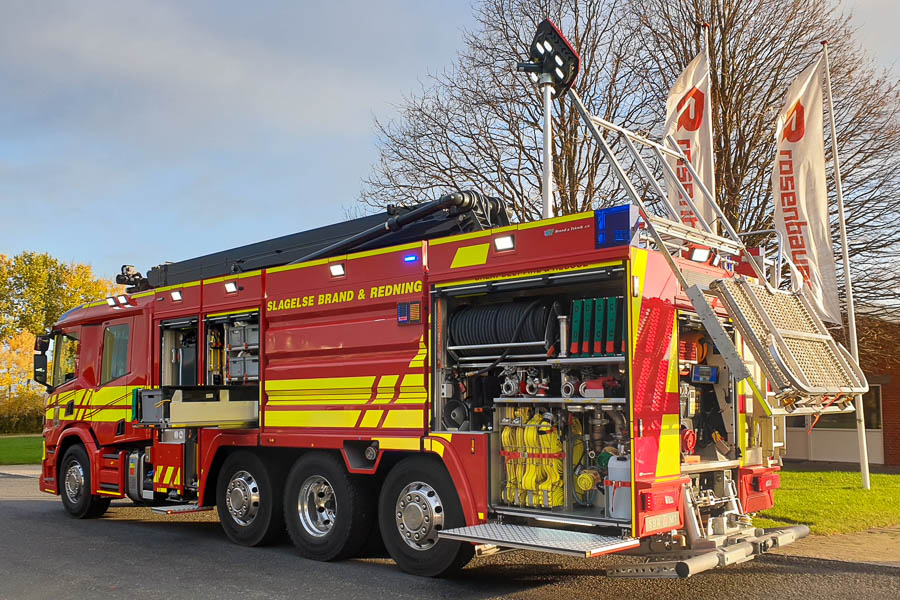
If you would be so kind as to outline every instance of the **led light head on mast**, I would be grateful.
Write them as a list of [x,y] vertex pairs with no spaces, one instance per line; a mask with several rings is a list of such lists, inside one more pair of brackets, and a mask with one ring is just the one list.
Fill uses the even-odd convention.
[[580,58],[566,38],[550,20],[545,20],[539,24],[534,38],[531,44],[528,62],[518,63],[517,70],[527,72],[531,75],[532,81],[537,82],[537,74],[545,74],[550,76],[554,92],[557,97],[565,93],[574,83],[580,68]]

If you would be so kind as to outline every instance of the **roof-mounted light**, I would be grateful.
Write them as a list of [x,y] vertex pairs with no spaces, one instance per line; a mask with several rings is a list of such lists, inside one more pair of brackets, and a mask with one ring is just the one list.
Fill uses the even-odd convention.
[[115,298],[111,297],[109,297],[105,299],[107,303],[110,307],[114,307],[116,306],[116,302]]
[[118,295],[117,299],[120,305],[125,305],[129,303],[127,296],[123,295]]

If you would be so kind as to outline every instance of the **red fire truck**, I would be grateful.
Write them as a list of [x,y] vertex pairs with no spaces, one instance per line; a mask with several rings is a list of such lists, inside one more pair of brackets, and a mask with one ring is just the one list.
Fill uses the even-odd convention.
[[[48,385],[41,490],[58,495],[73,518],[99,517],[115,499],[129,499],[166,515],[215,509],[228,539],[251,547],[273,541],[286,530],[301,556],[324,561],[351,557],[379,538],[402,570],[433,577],[463,566],[472,556],[512,548],[585,556],[624,552],[654,559],[608,570],[611,575],[685,577],[715,566],[741,562],[807,534],[805,526],[773,530],[755,529],[749,515],[772,506],[783,452],[782,414],[850,410],[852,396],[867,389],[858,367],[826,332],[800,290],[782,291],[766,281],[765,262],[752,257],[722,217],[722,233],[684,226],[675,215],[656,214],[638,193],[607,144],[619,134],[635,160],[643,160],[638,147],[659,155],[679,152],[592,117],[585,121],[632,204],[512,225],[502,202],[474,192],[454,192],[434,201],[151,269],[146,277],[126,266],[118,279],[128,292],[70,310],[36,345],[35,379]],[[564,55],[564,39],[545,29],[541,41]],[[574,89],[563,87],[578,110],[587,113]]]

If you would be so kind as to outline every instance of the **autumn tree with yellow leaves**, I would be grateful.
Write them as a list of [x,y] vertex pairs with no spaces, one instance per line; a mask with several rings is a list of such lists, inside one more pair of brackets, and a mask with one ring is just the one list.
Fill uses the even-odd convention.
[[49,331],[64,312],[87,302],[113,294],[117,288],[111,281],[97,278],[89,265],[62,262],[48,254],[27,251],[11,257],[0,255],[0,433],[39,431],[43,409],[44,388],[31,381],[35,336]]

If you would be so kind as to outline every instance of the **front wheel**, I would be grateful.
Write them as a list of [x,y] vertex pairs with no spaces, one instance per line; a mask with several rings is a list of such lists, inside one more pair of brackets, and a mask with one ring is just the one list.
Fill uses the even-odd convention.
[[415,575],[434,577],[443,576],[460,569],[468,563],[474,554],[474,546],[470,543],[438,538],[440,530],[464,526],[465,518],[454,486],[444,466],[432,458],[415,456],[404,459],[390,471],[383,485],[379,502],[379,523],[386,548],[401,569]]
[[237,451],[226,459],[219,473],[217,484],[216,505],[221,525],[228,538],[239,545],[256,546],[274,542],[282,535],[284,528],[281,506],[281,490],[261,459],[256,455],[247,451]]
[[96,518],[105,513],[110,504],[110,499],[91,494],[91,472],[90,463],[87,452],[83,446],[76,444],[69,448],[64,456],[60,470],[60,493],[65,510],[74,518]]

